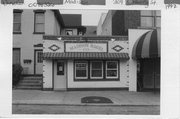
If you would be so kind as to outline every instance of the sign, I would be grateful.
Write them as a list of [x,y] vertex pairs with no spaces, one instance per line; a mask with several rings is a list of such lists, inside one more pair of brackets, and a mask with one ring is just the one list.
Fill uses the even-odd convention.
[[107,43],[66,43],[65,46],[65,51],[68,52],[107,52]]

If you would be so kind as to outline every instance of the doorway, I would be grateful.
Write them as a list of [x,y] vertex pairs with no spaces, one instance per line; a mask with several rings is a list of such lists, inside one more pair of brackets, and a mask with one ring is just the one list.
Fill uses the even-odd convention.
[[54,90],[66,90],[67,88],[66,84],[67,80],[67,74],[66,76],[67,72],[67,68],[66,67],[67,65],[66,61],[60,60],[56,61],[54,61]]
[[42,54],[43,56],[43,51],[41,50],[35,50],[35,59],[34,64],[35,64],[34,68],[35,66],[34,70],[34,74],[38,75],[42,75],[43,71],[43,59]]

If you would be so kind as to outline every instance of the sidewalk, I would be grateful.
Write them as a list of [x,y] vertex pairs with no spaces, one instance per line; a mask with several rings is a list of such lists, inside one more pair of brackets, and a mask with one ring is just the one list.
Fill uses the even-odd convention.
[[[160,93],[146,92],[139,92],[119,91],[49,91],[31,90],[14,90],[12,91],[13,97],[12,103],[15,104],[34,104],[53,105],[98,105],[120,105],[124,106],[128,105],[151,106],[159,106],[160,104]],[[81,98],[85,97],[88,96],[100,96],[105,97],[111,99],[113,103],[110,104],[106,103],[101,104],[81,103]]]

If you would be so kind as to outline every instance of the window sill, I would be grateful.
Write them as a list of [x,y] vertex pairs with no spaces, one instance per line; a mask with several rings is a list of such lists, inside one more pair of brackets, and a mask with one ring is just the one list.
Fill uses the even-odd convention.
[[22,32],[13,32],[13,34],[22,34]]
[[74,81],[121,81],[117,78],[115,79],[74,79]]
[[33,34],[45,34],[45,32],[33,32]]

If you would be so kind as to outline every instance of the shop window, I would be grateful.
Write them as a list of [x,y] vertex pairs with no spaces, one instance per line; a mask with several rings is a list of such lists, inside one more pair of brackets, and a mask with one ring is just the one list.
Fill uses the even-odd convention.
[[78,79],[87,79],[88,77],[88,62],[76,62],[75,65],[75,78]]
[[44,11],[35,11],[35,15],[34,28],[34,33],[38,33],[43,34],[44,33],[45,21]]
[[118,78],[118,62],[116,61],[107,61],[106,64],[106,78]]
[[13,17],[13,33],[21,33],[21,20],[22,10],[14,10]]
[[75,61],[74,67],[75,66],[74,70],[75,74],[75,81],[115,81],[119,80],[119,68],[118,64],[119,65],[118,61],[93,61],[88,60],[84,61]]
[[154,11],[144,10],[142,11],[141,12],[141,27],[161,27],[161,16],[160,13],[161,15],[160,11]]
[[103,62],[99,61],[92,61],[90,65],[91,69],[90,67],[91,71],[91,78],[94,79],[102,79],[103,77]]

